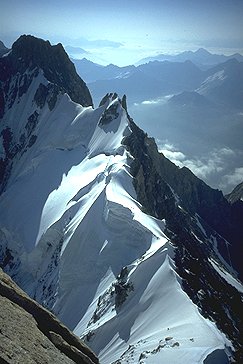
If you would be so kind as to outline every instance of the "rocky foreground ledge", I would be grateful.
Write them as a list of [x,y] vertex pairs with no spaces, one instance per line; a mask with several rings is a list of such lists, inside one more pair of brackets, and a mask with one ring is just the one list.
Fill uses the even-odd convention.
[[0,363],[16,364],[20,363],[31,364],[50,364],[56,363],[67,364],[77,363],[82,364],[99,364],[98,359],[92,351],[83,343],[52,314],[26,295],[11,279],[8,275],[3,272],[0,267]]

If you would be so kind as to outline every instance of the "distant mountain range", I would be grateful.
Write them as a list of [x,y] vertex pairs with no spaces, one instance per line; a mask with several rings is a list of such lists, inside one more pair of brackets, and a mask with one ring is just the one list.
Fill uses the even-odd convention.
[[65,50],[67,53],[73,55],[71,56],[78,55],[82,55],[89,54],[89,52],[83,49],[83,48],[71,46],[70,45],[66,45],[68,46],[65,46]]
[[159,54],[155,56],[147,57],[140,60],[137,64],[138,65],[146,63],[157,60],[158,61],[162,61],[183,62],[189,60],[198,65],[210,66],[225,62],[230,59],[235,59],[239,61],[239,62],[243,62],[243,57],[241,54],[237,53],[227,56],[223,54],[213,54],[209,52],[203,48],[201,48],[194,52],[192,51],[185,51],[181,53],[175,55],[163,54]]
[[[196,159],[194,172],[212,186],[222,188],[226,194],[240,181],[238,177],[232,177],[239,175],[238,169],[242,166],[243,149],[242,145],[243,125],[242,121],[243,103],[243,63],[236,59],[228,59],[224,62],[213,66],[209,66],[205,69],[196,65],[191,61],[178,62],[164,61],[154,61],[138,66],[119,67],[114,65],[103,66],[84,60],[73,60],[80,76],[87,82],[93,98],[94,104],[98,105],[104,94],[111,91],[127,95],[129,109],[133,118],[138,121],[139,125],[159,141],[168,140],[187,156],[187,160],[192,161]],[[197,168],[197,162],[202,167],[207,158],[211,159],[213,165],[220,163],[219,167],[209,167],[208,172],[204,171],[203,167]],[[216,157],[215,150],[223,150],[227,147],[232,156],[227,155],[221,157],[220,162]],[[234,184],[233,178],[237,178]]]
[[173,96],[169,101],[178,105],[190,105],[207,108],[217,105],[222,108],[241,110],[243,110],[243,63],[239,62],[235,59],[230,59],[224,63],[216,66],[203,73],[204,80],[196,90],[187,92],[185,91]]
[[204,74],[207,76],[196,91],[202,95],[206,96],[213,101],[224,107],[236,109],[243,110],[243,63],[239,62],[235,59],[230,59],[224,63],[216,66],[212,68]]
[[[135,67],[136,66],[119,67],[114,65],[102,66],[86,59],[78,60],[72,59],[79,74],[88,84],[93,97],[94,102],[98,103],[102,96],[111,90],[122,94],[126,94],[130,103],[156,99],[164,95],[174,94],[178,94],[185,91],[192,92],[196,92],[206,97],[210,100],[217,103],[222,107],[232,107],[241,110],[243,106],[243,63],[235,59],[229,59],[225,62],[209,68],[208,70],[202,70],[191,61],[178,62],[166,61],[154,61]],[[188,98],[188,94],[186,99],[190,102]]]
[[112,64],[105,66],[95,63],[85,58],[78,60],[80,59],[71,58],[74,63],[78,74],[82,75],[84,80],[89,83],[94,82],[100,80],[108,80],[118,78],[126,78],[136,70],[136,67],[132,65],[131,66],[121,67]]
[[174,62],[163,62],[155,61],[135,67],[136,66],[118,67],[113,65],[105,66],[98,65],[86,60],[78,61],[74,60],[77,71],[82,78],[89,84],[89,88],[93,96],[95,102],[100,99],[102,95],[112,90],[122,94],[126,94],[130,102],[137,102],[152,99],[164,95],[172,93],[178,93],[187,90],[192,90],[198,87],[205,78],[204,73],[190,61],[178,63]]
[[[155,99],[163,95],[170,94],[177,94],[186,91],[195,91],[224,106],[228,105],[242,110],[243,104],[243,56],[237,53],[229,56],[213,54],[200,47],[196,52],[186,51],[175,56],[169,55],[160,55],[141,60],[137,66],[132,65],[124,67],[119,67],[112,64],[104,66],[92,62],[84,58],[82,60],[72,59],[79,75],[89,84],[89,88],[93,96],[94,101],[98,102],[102,95],[112,90],[122,94],[126,94],[130,102],[137,102],[145,100]],[[207,66],[206,69],[202,69],[202,65]]]
[[201,108],[210,108],[212,105],[210,101],[204,96],[194,91],[183,91],[183,92],[173,96],[168,100],[169,103],[178,106],[191,106]]

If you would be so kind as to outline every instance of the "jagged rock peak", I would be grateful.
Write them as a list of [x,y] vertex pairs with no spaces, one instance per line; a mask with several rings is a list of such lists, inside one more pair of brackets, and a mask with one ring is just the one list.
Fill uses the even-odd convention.
[[[68,58],[61,44],[59,43],[56,45],[52,46],[48,40],[46,41],[42,39],[35,37],[31,35],[22,35],[12,44],[12,53],[16,56],[21,57],[21,59],[25,61],[29,64],[30,60],[37,64],[42,65],[44,61],[50,63],[51,58],[61,54],[60,53],[64,51],[63,55]],[[48,59],[44,58],[49,55]]]
[[29,66],[32,70],[36,67],[41,68],[44,72],[45,77],[51,82],[57,85],[70,95],[72,100],[85,106],[91,106],[93,105],[90,93],[84,81],[80,78],[76,72],[74,65],[70,60],[62,45],[60,43],[52,46],[49,41],[45,41],[30,35],[22,35],[13,45],[11,55],[12,71],[23,73]]
[[116,99],[118,97],[117,93],[107,93],[102,99],[100,102],[99,107],[105,105],[108,100],[112,100],[111,101]]
[[10,364],[19,363],[24,363],[29,364],[34,362],[38,364],[46,363],[50,363],[70,364],[74,363],[83,364],[98,364],[98,359],[92,351],[54,317],[55,316],[31,299],[15,284],[7,274],[4,273],[0,267],[0,302],[1,306],[0,319],[0,363],[6,363]]

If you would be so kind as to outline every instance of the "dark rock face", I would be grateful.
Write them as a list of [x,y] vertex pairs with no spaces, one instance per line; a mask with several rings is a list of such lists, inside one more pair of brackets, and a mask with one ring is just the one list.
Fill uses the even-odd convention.
[[64,326],[53,315],[31,299],[0,269],[0,302],[1,306],[0,315],[0,362],[12,364],[19,363],[24,363],[29,364],[34,362],[40,364],[58,363],[67,364],[77,363],[82,364],[98,364],[98,359],[92,351]]
[[[177,210],[171,202],[178,195],[181,207],[190,214],[197,214],[207,223],[210,228],[214,230],[231,243],[229,248],[232,262],[240,277],[243,278],[243,271],[238,252],[243,240],[243,215],[239,216],[241,223],[235,220],[235,213],[231,206],[223,195],[221,191],[212,189],[201,180],[194,175],[188,168],[184,167],[180,169],[157,151],[157,147],[153,139],[148,137],[131,121],[131,126],[133,133],[125,141],[128,145],[132,154],[136,159],[132,167],[134,176],[136,176],[135,185],[140,201],[146,208],[148,212],[160,218],[167,218],[169,216],[177,215]],[[219,248],[226,261],[229,261],[228,252],[224,252],[225,246],[220,244]]]
[[120,274],[117,276],[117,280],[115,284],[114,283],[115,295],[115,307],[118,312],[122,304],[126,301],[127,297],[129,294],[129,292],[133,291],[134,288],[131,282],[127,282],[128,272],[128,271],[127,267],[123,267]]
[[9,50],[4,44],[1,40],[0,43],[0,57],[1,57],[9,51]]
[[[4,111],[8,103],[8,109],[12,106],[17,96],[20,97],[27,92],[28,88],[34,77],[36,77],[40,69],[43,71],[45,78],[54,86],[47,86],[53,88],[52,93],[68,93],[72,100],[84,106],[91,106],[93,105],[90,93],[85,83],[77,74],[74,66],[61,44],[53,46],[47,41],[42,40],[29,35],[23,35],[13,44],[11,52],[7,56],[0,59],[0,80],[2,84],[0,88],[0,118],[3,117]],[[46,96],[46,90],[41,88],[37,96],[39,100],[41,96],[41,90],[43,93],[43,100]],[[52,99],[50,110],[54,107]],[[12,77],[14,77],[14,84],[11,85]]]
[[[178,273],[182,279],[183,288],[200,309],[205,316],[214,320],[217,325],[232,341],[236,349],[235,357],[240,363],[243,358],[243,345],[240,333],[243,320],[241,296],[237,290],[226,282],[212,267],[209,259],[219,260],[215,251],[215,243],[226,261],[242,274],[242,268],[238,259],[242,234],[242,227],[243,213],[236,220],[231,206],[219,191],[213,190],[195,176],[186,168],[180,169],[158,152],[155,142],[136,126],[130,118],[130,126],[133,132],[123,140],[134,158],[131,168],[131,172],[134,177],[134,186],[139,200],[146,212],[160,219],[166,219],[166,233],[170,238],[175,247],[175,261]],[[237,240],[236,232],[241,233]],[[226,244],[226,238],[231,245]]]
[[5,187],[12,169],[12,164],[14,159],[18,154],[22,154],[36,142],[37,138],[35,134],[35,129],[38,123],[38,118],[39,114],[36,110],[34,113],[29,116],[26,123],[25,128],[21,134],[18,141],[14,141],[13,134],[13,130],[8,126],[3,129],[0,133],[0,135],[3,139],[3,146],[5,154],[4,158],[0,158],[0,194],[4,189]]
[[79,103],[84,106],[92,106],[92,100],[88,89],[85,83],[76,73],[74,65],[70,60],[63,47],[60,43],[54,46],[51,46],[50,42],[39,39],[29,35],[22,35],[13,45],[11,54],[1,60],[0,67],[4,67],[5,75],[1,71],[0,78],[1,80],[8,79],[10,75],[17,73],[23,74],[27,68],[34,69],[37,67],[42,69],[47,80],[59,87],[60,91],[67,92],[73,101]]
[[99,125],[104,126],[102,125],[106,125],[112,122],[112,120],[116,119],[119,115],[118,111],[117,110],[119,105],[118,106],[118,103],[112,105],[107,109],[106,109],[104,113],[103,113],[101,118],[99,122]]
[[[7,56],[0,58],[0,119],[4,117],[5,112],[13,107],[14,103],[19,103],[23,95],[27,94],[30,86],[37,76],[42,72],[49,83],[45,85],[41,82],[35,93],[33,100],[36,104],[37,108],[42,109],[47,102],[50,111],[54,110],[59,94],[67,93],[73,101],[85,106],[92,106],[92,101],[91,96],[87,87],[83,80],[78,76],[72,63],[65,52],[61,44],[53,46],[47,41],[42,40],[29,35],[23,35],[13,44],[12,49]],[[26,123],[25,128],[20,136],[13,138],[13,130],[7,125],[1,132],[3,140],[5,155],[0,158],[0,194],[6,186],[14,158],[18,154],[22,154],[36,142],[37,136],[35,131],[39,121],[39,115],[40,111],[36,110],[30,115],[26,117]]]
[[208,357],[204,360],[204,364],[228,364],[229,362],[226,354],[221,350],[217,350],[212,353],[208,355]]
[[99,104],[99,107],[104,105],[108,100],[110,98],[113,100],[115,100],[118,95],[115,93],[107,93],[101,100]]

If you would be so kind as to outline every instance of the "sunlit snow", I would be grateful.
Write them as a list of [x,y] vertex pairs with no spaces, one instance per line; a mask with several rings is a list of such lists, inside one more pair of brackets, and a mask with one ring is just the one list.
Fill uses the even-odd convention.
[[[40,114],[35,147],[27,150],[15,164],[6,191],[2,197],[0,228],[2,236],[8,237],[10,247],[17,249],[22,266],[19,276],[19,282],[32,296],[48,305],[78,336],[90,336],[88,344],[99,356],[101,364],[108,364],[119,359],[119,363],[138,363],[140,357],[142,363],[202,363],[208,354],[229,344],[214,324],[202,317],[196,307],[181,288],[180,279],[175,272],[173,260],[174,250],[164,232],[164,223],[142,212],[141,206],[137,201],[130,170],[131,158],[121,141],[130,133],[128,117],[118,98],[108,100],[106,104],[96,109],[85,108],[72,102],[67,94],[59,96],[54,110],[50,112],[47,105],[38,110]],[[36,108],[33,98],[39,84],[47,82],[41,73],[32,82],[29,92],[16,102],[2,122],[14,127],[16,140],[27,118]],[[127,271],[126,282],[130,288],[125,301],[119,309],[115,306],[114,289],[118,276],[125,267]],[[101,117],[111,106],[116,108],[116,112],[107,123],[101,123]],[[49,286],[55,291],[48,291]]]

